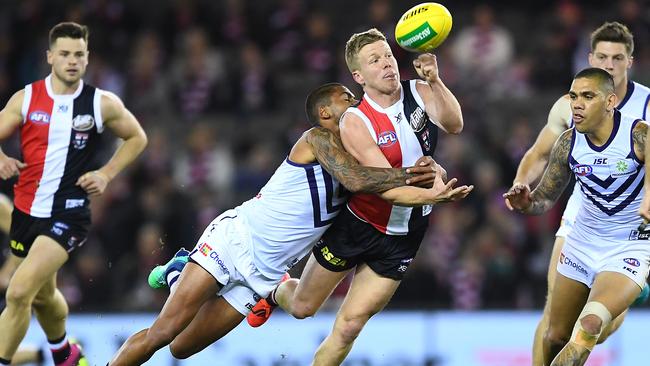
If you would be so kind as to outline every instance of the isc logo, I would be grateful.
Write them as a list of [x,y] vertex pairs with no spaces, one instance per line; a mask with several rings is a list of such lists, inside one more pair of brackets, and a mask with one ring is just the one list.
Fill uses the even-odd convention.
[[29,118],[32,122],[42,124],[46,124],[50,122],[50,116],[48,113],[41,111],[36,110],[31,113],[30,112]]
[[397,142],[397,137],[394,131],[386,131],[379,134],[378,139],[378,145],[382,148],[391,146]]
[[580,165],[576,165],[573,167],[573,171],[576,175],[581,176],[586,176],[592,174],[593,170],[591,166],[579,164]]

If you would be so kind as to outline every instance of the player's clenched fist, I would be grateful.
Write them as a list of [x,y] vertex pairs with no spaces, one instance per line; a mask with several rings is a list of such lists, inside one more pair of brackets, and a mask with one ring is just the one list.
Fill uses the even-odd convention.
[[79,186],[86,191],[89,195],[93,196],[97,196],[103,194],[110,179],[109,179],[107,175],[102,172],[98,170],[94,170],[86,173],[80,177],[76,183],[77,186]]
[[430,83],[436,83],[439,79],[439,74],[436,55],[430,53],[426,53],[418,56],[413,62],[414,67],[420,78]]
[[11,178],[15,176],[19,175],[21,169],[23,169],[26,165],[26,164],[16,159],[9,157],[4,154],[0,154],[0,177],[4,180]]

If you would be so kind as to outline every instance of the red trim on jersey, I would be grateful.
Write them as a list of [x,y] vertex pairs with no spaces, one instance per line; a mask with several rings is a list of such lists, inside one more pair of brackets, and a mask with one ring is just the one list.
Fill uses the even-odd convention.
[[[15,196],[14,203],[16,207],[27,214],[31,214],[31,209],[39,183],[42,178],[49,138],[49,128],[53,111],[54,100],[49,97],[46,89],[45,80],[40,80],[32,84],[32,94],[28,110],[26,114],[24,123],[20,129],[21,148],[24,161],[27,165],[20,173],[18,182],[14,185],[14,192]],[[30,119],[35,111],[43,112],[50,115],[46,124],[43,120],[33,121]]]
[[[375,132],[378,142],[378,146],[393,168],[402,168],[402,153],[400,144],[397,138],[397,134],[391,121],[387,115],[378,111],[371,107],[365,97],[357,107],[370,121]],[[382,233],[386,233],[393,205],[383,199],[375,194],[354,194],[349,201],[348,205],[350,209],[355,215],[371,224]]]

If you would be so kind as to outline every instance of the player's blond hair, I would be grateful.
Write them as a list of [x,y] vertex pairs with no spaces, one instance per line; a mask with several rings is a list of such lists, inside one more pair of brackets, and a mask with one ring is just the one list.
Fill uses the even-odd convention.
[[598,42],[606,42],[621,43],[625,46],[628,56],[631,56],[634,50],[634,44],[633,35],[628,28],[628,27],[618,22],[606,22],[602,25],[591,34],[591,47],[592,53],[595,49]]
[[348,69],[352,72],[359,69],[358,54],[363,47],[369,44],[379,41],[387,41],[385,36],[382,32],[375,28],[372,28],[364,32],[353,34],[346,43],[345,52],[345,59]]

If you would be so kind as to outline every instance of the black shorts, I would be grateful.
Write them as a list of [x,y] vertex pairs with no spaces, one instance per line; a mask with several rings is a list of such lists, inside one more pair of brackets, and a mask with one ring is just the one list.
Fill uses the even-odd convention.
[[15,208],[12,213],[12,219],[10,231],[10,248],[12,253],[19,257],[26,257],[36,237],[43,235],[53,239],[58,243],[69,253],[81,246],[85,243],[90,225],[90,215],[85,213],[60,215],[47,218],[39,218],[31,216]]
[[341,272],[363,263],[367,264],[373,271],[382,276],[397,280],[401,280],[410,264],[415,257],[426,231],[426,226],[410,232],[406,235],[388,235],[381,232],[370,224],[359,219],[346,208],[343,208],[331,227],[326,232],[313,249],[313,254],[321,266],[333,272]]

